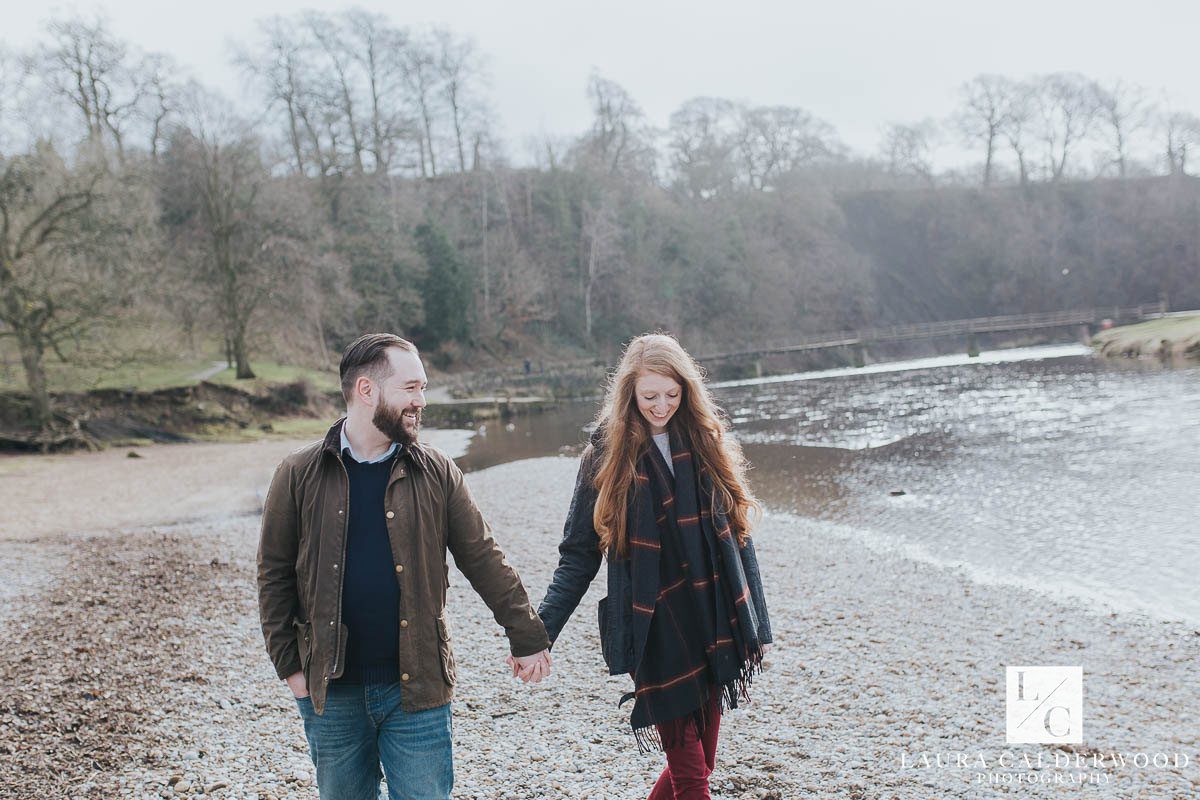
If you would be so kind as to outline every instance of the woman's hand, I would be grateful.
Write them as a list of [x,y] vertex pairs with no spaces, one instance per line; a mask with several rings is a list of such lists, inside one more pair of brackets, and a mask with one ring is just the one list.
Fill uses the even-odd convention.
[[552,661],[548,650],[544,650],[536,654],[522,657],[514,657],[510,655],[505,659],[512,672],[513,677],[519,677],[525,683],[537,683],[550,674]]

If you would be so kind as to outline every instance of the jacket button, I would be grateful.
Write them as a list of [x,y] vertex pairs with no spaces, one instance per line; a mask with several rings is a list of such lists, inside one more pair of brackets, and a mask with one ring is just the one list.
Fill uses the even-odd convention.
[[410,675],[407,673],[402,673],[400,677],[402,682],[406,682],[410,680]]
[[393,519],[395,515],[393,511],[390,510],[386,512],[386,518],[389,519]]
[[400,628],[407,628],[409,623],[406,619],[402,619],[399,624]]
[[333,568],[335,571],[338,570],[339,566],[337,563],[333,564]]
[[395,568],[396,573],[402,573],[404,569],[403,565],[399,564],[397,564]]
[[338,509],[337,513],[340,515],[342,515],[344,514],[344,510],[342,509]]
[[334,620],[330,620],[329,624],[331,627],[335,625],[335,621]]

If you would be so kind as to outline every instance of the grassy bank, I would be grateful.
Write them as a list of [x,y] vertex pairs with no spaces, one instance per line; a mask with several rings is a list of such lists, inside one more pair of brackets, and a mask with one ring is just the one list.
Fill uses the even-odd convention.
[[[338,379],[335,372],[262,361],[252,363],[257,379],[245,381],[236,379],[233,368],[224,368],[212,373],[224,361],[191,358],[130,361],[106,365],[94,363],[65,363],[51,357],[45,363],[48,385],[52,393],[65,394],[107,389],[131,389],[146,391],[197,385],[202,378],[213,383],[250,387],[307,380],[316,390],[336,392]],[[0,391],[20,392],[25,390],[25,375],[16,357],[0,358]]]
[[1183,359],[1200,360],[1200,311],[1191,313],[1165,317],[1136,324],[1114,328],[1100,333],[1093,337],[1092,344],[1100,354],[1110,357],[1154,357],[1168,359]]

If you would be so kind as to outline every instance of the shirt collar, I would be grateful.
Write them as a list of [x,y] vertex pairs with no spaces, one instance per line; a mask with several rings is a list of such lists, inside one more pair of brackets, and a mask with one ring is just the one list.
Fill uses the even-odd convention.
[[397,453],[400,447],[399,443],[393,441],[389,449],[384,453],[373,459],[367,460],[360,457],[354,450],[349,441],[345,431],[345,426],[343,423],[340,433],[340,451],[344,454],[348,454],[355,462],[366,464],[374,464],[387,460]]

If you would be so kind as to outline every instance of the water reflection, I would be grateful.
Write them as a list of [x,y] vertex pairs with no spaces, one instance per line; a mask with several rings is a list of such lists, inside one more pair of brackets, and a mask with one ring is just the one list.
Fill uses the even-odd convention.
[[465,455],[455,459],[461,468],[467,472],[517,460],[559,454],[577,455],[586,443],[589,435],[582,428],[596,413],[598,402],[563,402],[557,408],[540,413],[517,417],[510,424],[493,420],[479,427]]

